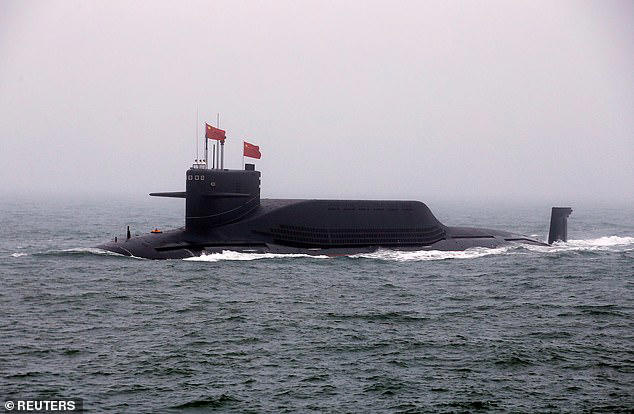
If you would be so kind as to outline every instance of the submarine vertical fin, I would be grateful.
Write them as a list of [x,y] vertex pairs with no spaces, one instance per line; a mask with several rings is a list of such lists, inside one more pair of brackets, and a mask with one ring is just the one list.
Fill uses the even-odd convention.
[[556,241],[567,241],[567,220],[569,216],[572,212],[572,208],[568,207],[552,207],[549,234],[548,240],[548,244],[551,244]]

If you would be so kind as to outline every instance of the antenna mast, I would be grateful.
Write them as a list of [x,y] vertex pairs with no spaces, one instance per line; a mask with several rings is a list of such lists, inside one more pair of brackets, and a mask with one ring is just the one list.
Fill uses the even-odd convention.
[[196,123],[196,134],[195,138],[196,146],[196,162],[198,161],[199,157],[199,113],[198,106],[197,104],[196,110],[196,114],[197,118]]
[[[219,149],[220,155],[220,169],[224,169],[224,140],[221,140],[220,143],[220,151]],[[220,128],[220,117],[218,112],[217,115],[217,128]]]
[[205,169],[208,169],[208,140],[206,134],[205,136],[205,148],[204,150],[205,154]]

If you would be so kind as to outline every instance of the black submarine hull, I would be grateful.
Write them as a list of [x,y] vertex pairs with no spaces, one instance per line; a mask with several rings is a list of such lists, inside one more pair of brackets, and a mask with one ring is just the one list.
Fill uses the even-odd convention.
[[[511,243],[546,244],[526,236],[497,230],[447,226],[438,221],[428,207],[421,201],[260,199],[260,172],[250,163],[243,170],[209,169],[196,163],[186,174],[186,192],[151,193],[152,196],[185,198],[186,206],[185,228],[163,232],[155,231],[145,235],[120,237],[96,247],[128,256],[152,259],[179,259],[230,250],[235,251],[265,253],[298,253],[316,255],[347,255],[370,252],[383,248],[406,250],[464,250],[476,247],[496,248]],[[566,225],[571,209],[554,207],[551,218],[550,241],[565,239],[567,232]]]
[[526,236],[503,231],[477,228],[445,226],[436,219],[424,203],[413,201],[318,200],[317,200],[261,200],[260,206],[249,216],[237,221],[202,231],[184,228],[158,233],[154,233],[128,238],[121,238],[97,247],[105,250],[129,256],[152,259],[179,259],[221,252],[227,250],[240,252],[299,254],[336,256],[373,252],[382,248],[402,250],[431,250],[458,251],[476,247],[494,248],[514,243],[523,243],[548,246],[547,244]]

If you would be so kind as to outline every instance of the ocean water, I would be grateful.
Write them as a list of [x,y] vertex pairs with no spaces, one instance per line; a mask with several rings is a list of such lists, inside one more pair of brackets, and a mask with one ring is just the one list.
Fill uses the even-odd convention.
[[[355,412],[632,412],[634,405],[634,207],[576,206],[569,222],[569,241],[550,248],[515,246],[459,252],[402,252],[386,250],[371,254],[331,258],[296,255],[264,255],[229,252],[189,260],[153,261],[124,257],[95,250],[92,246],[123,233],[129,223],[135,232],[145,232],[154,227],[171,228],[183,225],[183,200],[22,199],[0,200],[0,398],[83,398],[86,409],[97,412]],[[550,206],[488,206],[444,203],[429,206],[445,224],[498,228],[546,238]]]

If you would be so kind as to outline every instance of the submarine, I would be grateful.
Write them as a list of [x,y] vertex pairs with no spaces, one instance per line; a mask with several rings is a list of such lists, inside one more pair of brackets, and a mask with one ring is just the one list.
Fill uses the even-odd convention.
[[[270,199],[260,199],[261,174],[252,163],[245,163],[243,169],[225,169],[220,154],[221,148],[214,152],[213,164],[210,168],[205,144],[205,160],[196,160],[185,174],[185,191],[150,193],[150,196],[180,198],[185,198],[185,227],[167,231],[155,229],[146,234],[132,237],[129,226],[125,236],[97,246],[97,248],[127,256],[150,259],[180,259],[221,252],[226,250],[254,253],[294,253],[335,256],[374,252],[379,249],[459,251],[477,247],[494,248],[514,243],[547,246],[554,242],[567,240],[567,220],[572,211],[571,207],[552,207],[548,243],[520,234],[483,228],[448,226],[440,222],[422,201],[379,200]],[[246,142],[244,155],[259,158],[259,149],[256,156],[248,152]],[[224,138],[221,142],[224,156]]]

